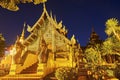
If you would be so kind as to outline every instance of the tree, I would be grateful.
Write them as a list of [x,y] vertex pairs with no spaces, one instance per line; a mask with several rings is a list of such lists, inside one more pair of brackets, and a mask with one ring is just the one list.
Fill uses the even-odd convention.
[[96,65],[102,62],[101,54],[100,49],[100,45],[96,44],[98,45],[96,45],[93,47],[87,48],[85,51],[85,56],[88,62],[93,63],[95,65]]
[[107,56],[109,60],[107,60],[111,63],[114,58],[112,60],[111,55],[116,55],[120,56],[120,26],[118,20],[114,18],[110,18],[112,19],[108,19],[106,22],[106,27],[105,31],[108,36],[108,37],[104,42],[102,48],[102,56],[106,56],[107,54]]
[[12,11],[16,11],[20,9],[19,8],[17,5],[21,3],[29,3],[33,2],[35,5],[38,4],[46,2],[48,0],[0,0],[0,6],[3,8],[5,8]]
[[103,43],[101,53],[102,51],[102,55],[103,57],[106,56],[108,61],[111,63],[115,61],[115,57],[113,56],[117,55],[115,56],[120,56],[120,41],[119,40],[114,37],[116,36],[114,36],[107,38]]
[[111,64],[112,62],[112,58],[109,56],[113,54],[113,50],[112,49],[113,47],[112,38],[109,38],[107,39],[103,42],[102,50],[102,54],[103,58],[105,56],[109,57],[107,59]]
[[1,58],[4,54],[5,48],[5,40],[3,36],[2,35],[1,33],[0,36],[0,56]]
[[105,31],[108,36],[109,37],[115,35],[115,36],[120,42],[120,35],[119,37],[120,30],[120,26],[118,20],[114,18],[110,18],[112,19],[108,19],[105,25],[106,25],[106,27]]

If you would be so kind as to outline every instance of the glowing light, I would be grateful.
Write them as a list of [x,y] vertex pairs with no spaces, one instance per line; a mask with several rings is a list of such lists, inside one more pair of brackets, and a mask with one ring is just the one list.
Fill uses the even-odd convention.
[[15,55],[17,51],[16,50],[16,46],[15,44],[11,50],[10,49],[10,54],[12,57],[12,64],[16,63],[15,62],[14,59],[14,55]]
[[16,54],[16,50],[15,45],[10,51],[10,55],[15,55]]

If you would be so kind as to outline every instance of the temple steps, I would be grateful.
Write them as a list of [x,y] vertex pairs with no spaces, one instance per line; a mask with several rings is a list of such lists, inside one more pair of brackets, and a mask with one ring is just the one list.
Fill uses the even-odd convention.
[[36,64],[38,60],[37,59],[37,55],[32,54],[28,54],[28,55],[23,65],[18,65],[17,68],[16,73],[18,73],[18,74],[22,72],[22,71],[35,64],[35,62]]

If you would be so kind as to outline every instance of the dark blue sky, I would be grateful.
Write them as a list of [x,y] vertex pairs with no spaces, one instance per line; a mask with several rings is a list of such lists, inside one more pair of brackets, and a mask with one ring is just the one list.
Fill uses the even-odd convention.
[[[62,20],[64,25],[66,26],[69,31],[69,37],[71,37],[73,33],[76,37],[81,45],[85,45],[88,41],[91,32],[92,26],[99,35],[101,39],[105,39],[106,37],[104,30],[105,30],[105,23],[107,19],[115,17],[116,18],[119,20],[120,20],[120,1],[118,0],[48,0],[46,4],[47,9],[50,14],[50,11],[52,11],[53,15],[56,15],[57,21],[58,21]],[[36,22],[41,15],[42,11],[42,4],[38,5],[28,4],[19,4],[20,10],[16,12],[9,11],[0,7],[0,32],[3,33],[4,36],[8,45],[12,44],[15,42],[17,34],[18,35],[20,35],[21,32],[23,27],[24,22],[25,22],[31,26]]]

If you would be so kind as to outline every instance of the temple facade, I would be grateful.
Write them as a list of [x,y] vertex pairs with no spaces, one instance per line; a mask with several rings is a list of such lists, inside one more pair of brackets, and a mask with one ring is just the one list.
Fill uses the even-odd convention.
[[56,18],[53,18],[51,13],[50,15],[49,15],[46,9],[45,5],[44,5],[42,14],[40,18],[38,20],[32,27],[28,26],[26,30],[30,33],[28,37],[26,39],[24,36],[25,31],[25,27],[24,27],[20,37],[17,37],[17,39],[10,53],[11,55],[11,61],[9,61],[10,67],[9,75],[22,74],[36,74],[44,76],[56,70],[57,68],[62,67],[75,67],[79,65],[76,61],[77,61],[81,52],[82,52],[80,46],[77,42],[74,35],[73,35],[71,39],[68,39],[67,36],[68,30],[63,26],[62,21],[58,22],[57,23]]

